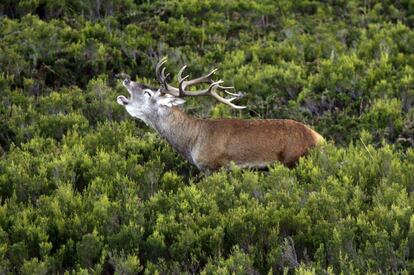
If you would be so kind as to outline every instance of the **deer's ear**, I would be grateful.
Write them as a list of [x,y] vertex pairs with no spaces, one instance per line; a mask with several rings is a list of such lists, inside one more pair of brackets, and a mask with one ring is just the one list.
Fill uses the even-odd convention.
[[161,105],[169,107],[176,106],[180,105],[185,103],[185,100],[181,98],[179,98],[172,96],[167,95],[165,96],[160,96],[158,99],[158,103]]

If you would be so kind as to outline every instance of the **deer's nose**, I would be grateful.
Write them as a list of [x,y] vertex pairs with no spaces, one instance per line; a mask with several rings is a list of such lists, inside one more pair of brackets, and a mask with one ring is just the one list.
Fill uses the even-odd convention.
[[123,82],[123,83],[125,86],[130,84],[131,81],[129,79],[125,79]]

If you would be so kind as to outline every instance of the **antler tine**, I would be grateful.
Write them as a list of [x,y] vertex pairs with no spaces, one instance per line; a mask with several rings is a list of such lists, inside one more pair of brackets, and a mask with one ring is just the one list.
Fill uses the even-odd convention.
[[168,73],[165,77],[164,72],[165,67],[162,72],[162,84],[166,91],[167,92],[169,92],[175,88],[171,86],[167,83],[167,80],[170,74]]
[[165,75],[166,67],[162,67],[164,68],[161,70],[161,75],[163,80],[166,81],[166,80],[170,74],[168,72],[167,76]]
[[246,106],[242,106],[236,105],[232,103],[231,102],[236,99],[239,99],[242,95],[241,93],[235,94],[233,94],[224,90],[226,93],[234,95],[232,98],[226,98],[222,97],[218,94],[216,90],[221,87],[220,84],[224,82],[220,79],[219,81],[213,82],[211,84],[208,88],[203,90],[191,92],[186,91],[182,89],[182,84],[184,81],[180,82],[180,87],[179,91],[181,96],[207,96],[211,95],[219,101],[228,105],[236,109],[242,109],[246,108]]
[[[156,68],[156,75],[159,81],[163,88],[161,91],[163,93],[168,93],[175,96],[179,96],[180,94],[179,90],[176,88],[172,86],[167,83],[167,78],[168,78],[170,74],[165,75],[166,66],[165,68],[164,65],[167,61],[167,57],[164,57],[157,63]],[[162,71],[161,69],[162,67]]]
[[214,82],[211,77],[218,69],[216,69],[218,68],[214,69],[209,73],[208,74],[191,80],[187,81],[183,84],[184,90],[189,86],[201,83],[210,83],[210,84]]
[[180,93],[184,96],[203,96],[210,95],[210,93],[215,86],[216,86],[223,82],[220,80],[216,82],[212,82],[210,86],[207,88],[202,90],[196,91],[192,91],[190,92],[183,89],[183,83],[184,81],[180,83],[180,89],[179,87]]
[[187,67],[187,65],[184,65],[180,70],[178,73],[178,76],[177,76],[179,83],[183,81],[184,79],[188,77],[188,74],[183,80],[182,74]]
[[157,63],[156,68],[156,75],[160,82],[161,82],[160,79],[161,76],[160,71],[161,67],[167,62],[167,57],[164,57]]
[[185,91],[185,87],[182,86],[185,85],[185,81],[186,83],[185,79],[186,79],[190,76],[188,75],[186,76],[183,78],[182,79],[180,75],[179,78],[179,89],[178,87],[179,94],[180,96],[184,96],[186,95]]
[[223,91],[227,94],[228,94],[237,98],[241,98],[245,95],[240,91],[239,91],[236,93],[232,93],[226,90],[230,88],[234,89],[234,87],[225,87],[219,86],[219,88],[223,89]]
[[215,85],[213,89],[211,90],[210,94],[220,102],[221,102],[230,106],[233,108],[238,109],[242,109],[246,108],[246,106],[242,106],[236,105],[230,102],[232,101],[239,98],[239,97],[236,96],[231,98],[224,98],[217,94],[216,89],[219,88],[219,85]]
[[232,93],[226,90],[231,89],[236,89],[232,86],[222,86],[220,84],[218,88],[222,89],[225,93],[235,97],[236,98],[241,98],[245,95],[240,91],[239,91],[236,93]]
[[[221,86],[221,84],[225,81],[221,80],[215,82],[210,79],[211,83],[211,85],[206,89],[192,92],[186,91],[184,86],[185,82],[191,82],[189,81],[185,81],[185,79],[189,76],[185,76],[187,77],[183,78],[179,85],[179,90],[180,96],[212,96],[218,101],[228,105],[233,108],[238,109],[242,109],[246,108],[246,106],[242,106],[236,105],[232,103],[233,100],[241,98],[244,95],[240,92],[237,93],[237,94],[229,92],[225,89],[229,89],[234,87],[229,87]],[[224,92],[234,97],[229,98],[225,98],[221,96],[217,93],[217,89],[223,89],[223,93]],[[206,76],[210,77],[214,72],[211,73]],[[202,77],[200,78],[204,78],[206,77]]]

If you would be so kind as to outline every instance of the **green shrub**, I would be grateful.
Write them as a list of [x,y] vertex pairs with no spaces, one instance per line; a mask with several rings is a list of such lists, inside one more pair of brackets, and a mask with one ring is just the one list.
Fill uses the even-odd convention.
[[[414,6],[408,1],[220,1],[216,0],[194,1],[99,1],[5,0],[0,5],[0,273],[35,274],[92,273],[119,274],[188,273],[293,274],[414,273],[414,204],[413,200],[414,146]],[[230,167],[207,176],[202,174],[143,123],[130,117],[115,101],[118,94],[128,95],[117,75],[125,72],[133,78],[157,88],[154,66],[161,56],[169,56],[168,70],[174,76],[185,63],[192,78],[218,67],[215,79],[246,93],[239,103],[248,106],[247,110],[234,110],[209,98],[188,100],[184,108],[196,116],[255,118],[291,118],[310,125],[330,142],[314,150],[292,170],[275,163],[265,171]],[[177,86],[176,76],[168,81]]]

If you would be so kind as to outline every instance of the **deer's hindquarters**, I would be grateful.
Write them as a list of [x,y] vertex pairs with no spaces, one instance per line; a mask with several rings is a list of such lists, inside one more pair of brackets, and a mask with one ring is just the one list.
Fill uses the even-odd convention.
[[292,166],[297,162],[299,158],[307,153],[310,148],[323,141],[323,138],[317,133],[303,124],[290,120],[221,120],[211,121],[205,121],[204,131],[200,136],[197,143],[192,152],[192,156],[195,164],[202,170],[215,170],[223,166],[227,166],[232,160],[235,164],[241,167],[264,167],[278,161],[288,166]]

